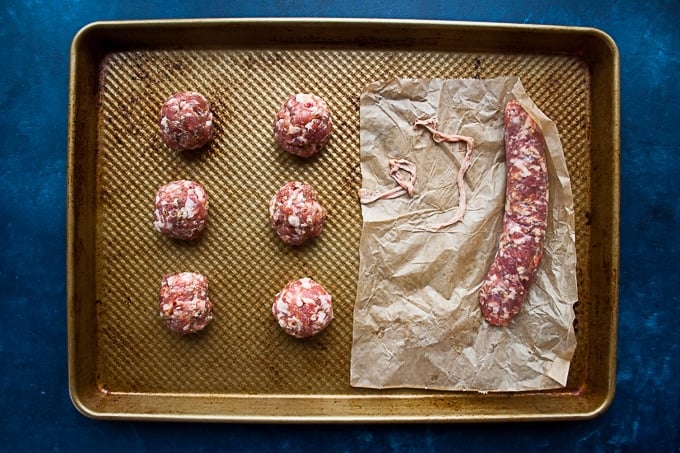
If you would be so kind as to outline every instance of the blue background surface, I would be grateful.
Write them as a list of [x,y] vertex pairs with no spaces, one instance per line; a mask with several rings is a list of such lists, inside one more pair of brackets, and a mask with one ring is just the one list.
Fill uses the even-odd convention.
[[[322,445],[333,451],[485,451],[489,449],[623,451],[634,449],[680,452],[680,341],[676,332],[680,317],[679,274],[680,212],[678,174],[680,170],[680,136],[678,128],[680,97],[680,5],[676,0],[596,2],[587,0],[451,1],[288,1],[244,2],[167,0],[155,3],[138,0],[105,2],[32,0],[0,2],[0,100],[2,124],[0,173],[3,218],[0,222],[0,276],[2,323],[0,330],[0,450],[33,451],[111,450],[154,451],[164,448],[174,451],[311,451]],[[602,29],[616,40],[621,57],[621,270],[617,394],[612,407],[595,420],[556,423],[433,425],[216,425],[94,421],[84,417],[70,404],[67,387],[65,248],[66,140],[69,48],[72,37],[83,25],[96,20],[208,17],[261,17],[266,16],[372,17],[484,21],[589,26]]]

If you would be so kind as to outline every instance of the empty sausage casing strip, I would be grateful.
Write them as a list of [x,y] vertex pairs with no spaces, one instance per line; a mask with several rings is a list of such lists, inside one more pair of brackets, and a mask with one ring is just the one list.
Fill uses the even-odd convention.
[[[360,203],[365,204],[369,204],[381,199],[390,199],[397,198],[403,195],[407,194],[412,197],[415,192],[416,168],[414,163],[404,159],[389,159],[390,172],[390,176],[394,179],[398,186],[379,195],[370,196],[365,189],[359,189]],[[408,180],[403,178],[401,171],[405,171],[410,176]]]
[[474,148],[474,139],[468,136],[447,134],[437,130],[438,124],[437,119],[433,117],[432,118],[421,120],[416,120],[414,124],[414,128],[420,126],[424,127],[431,132],[433,140],[438,143],[445,142],[457,142],[464,141],[466,144],[466,153],[457,176],[457,184],[459,192],[459,203],[455,213],[452,219],[436,226],[435,229],[441,229],[463,220],[466,208],[466,195],[464,183],[464,176],[471,164],[472,153]]

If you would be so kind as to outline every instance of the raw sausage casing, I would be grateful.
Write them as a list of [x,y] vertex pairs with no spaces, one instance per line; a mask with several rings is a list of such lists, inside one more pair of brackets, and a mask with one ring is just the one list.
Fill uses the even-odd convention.
[[520,310],[536,277],[541,259],[547,225],[548,205],[548,178],[545,145],[542,132],[536,123],[518,101],[511,101],[506,105],[504,118],[507,177],[505,210],[501,235],[497,251],[487,276],[480,289],[479,301],[483,315],[490,325],[505,326]]

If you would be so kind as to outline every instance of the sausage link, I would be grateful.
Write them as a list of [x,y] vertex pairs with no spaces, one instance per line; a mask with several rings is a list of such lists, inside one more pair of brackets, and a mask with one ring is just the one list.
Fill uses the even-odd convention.
[[536,123],[517,101],[510,101],[506,106],[504,115],[506,162],[507,179],[506,184],[506,200],[502,231],[499,241],[498,248],[486,279],[480,288],[479,301],[483,315],[490,325],[505,326],[519,312],[536,277],[541,259],[547,225],[548,205],[548,177],[543,134]]

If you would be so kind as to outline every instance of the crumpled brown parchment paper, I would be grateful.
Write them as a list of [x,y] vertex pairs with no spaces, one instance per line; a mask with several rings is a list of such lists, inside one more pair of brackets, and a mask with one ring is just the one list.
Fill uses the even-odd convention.
[[[350,382],[352,386],[378,388],[404,387],[451,390],[518,391],[565,387],[570,363],[576,346],[573,305],[577,300],[575,236],[573,202],[569,177],[557,128],[531,101],[517,77],[502,77],[488,80],[398,79],[370,84],[361,95],[361,169],[364,190],[378,194],[396,186],[389,174],[388,159],[404,158],[417,164],[416,195],[362,205],[363,225],[361,238],[358,290],[354,313]],[[485,323],[478,304],[478,292],[492,261],[501,229],[505,198],[505,156],[503,140],[503,110],[510,99],[518,99],[540,125],[548,148],[550,213],[543,257],[537,278],[519,315],[506,327],[494,327]],[[440,132],[473,136],[475,143],[473,162],[465,177],[468,205],[463,221],[433,233],[434,226],[451,218],[458,204],[457,173],[465,153],[465,143],[435,143],[427,130],[413,127],[414,120],[438,117]]]

